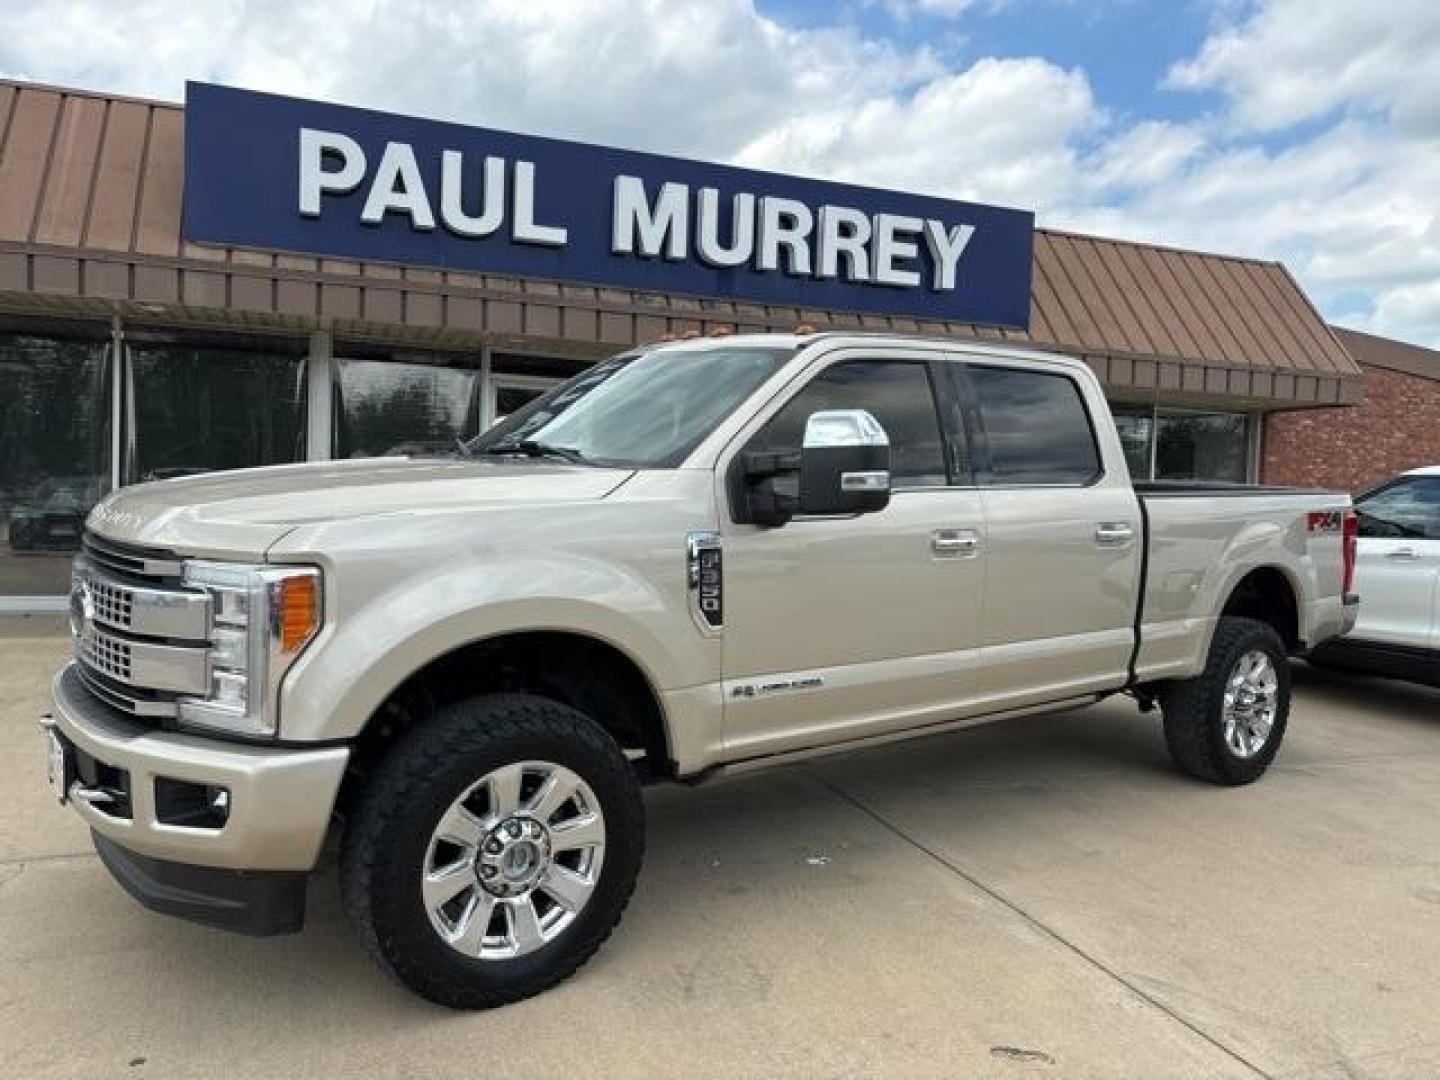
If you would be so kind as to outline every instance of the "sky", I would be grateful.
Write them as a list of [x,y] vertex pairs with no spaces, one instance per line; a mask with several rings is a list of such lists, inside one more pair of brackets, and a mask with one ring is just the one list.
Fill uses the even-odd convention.
[[1284,261],[1329,320],[1440,348],[1440,0],[375,0],[0,0],[0,75],[177,101],[190,78],[475,124],[1032,209],[1040,225]]

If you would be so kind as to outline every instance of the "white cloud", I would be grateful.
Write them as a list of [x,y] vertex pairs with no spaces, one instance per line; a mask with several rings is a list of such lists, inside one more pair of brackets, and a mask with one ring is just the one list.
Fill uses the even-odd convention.
[[[1440,346],[1440,199],[1440,5],[1428,0],[1355,3],[1348,0],[1270,0],[1233,9],[1191,59],[1172,68],[1167,82],[1175,88],[1219,91],[1225,103],[1210,144],[1189,172],[1124,206],[1124,229],[1151,228],[1182,242],[1204,242],[1223,249],[1260,253],[1284,259],[1323,308],[1333,316],[1382,332]],[[1281,149],[1267,150],[1261,137],[1280,138]]]
[[480,0],[462,5],[384,0],[339,0],[329,3],[276,0],[222,0],[201,5],[181,0],[138,0],[122,7],[107,0],[72,0],[67,4],[0,7],[0,69],[8,74],[178,100],[186,78],[199,78],[398,111],[683,153],[725,156],[755,137],[781,112],[892,92],[939,70],[926,48],[902,49],[843,28],[795,31],[757,14],[750,0],[551,0],[526,3]]
[[1102,118],[1083,73],[1065,71],[1045,61],[984,59],[962,72],[935,77],[913,94],[875,97],[856,105],[832,107],[785,117],[739,152],[738,161],[759,167],[785,169],[908,190],[1042,208],[1060,200],[1073,185],[1080,183],[1074,140],[1100,123]]
[[1335,109],[1383,112],[1403,131],[1440,134],[1440,7],[1434,0],[1385,0],[1381,2],[1350,0],[1271,0],[1225,24],[1208,38],[1196,57],[1174,66],[1168,80],[1173,87],[1224,90],[1236,121],[1254,130],[1273,130],[1325,116]]
[[945,16],[953,17],[968,9],[974,4],[974,0],[914,0],[914,6],[923,12]]
[[1426,282],[1387,291],[1380,299],[1373,313],[1365,322],[1366,326],[1379,334],[1397,336],[1440,344],[1440,278],[1433,278]]
[[[798,29],[757,12],[752,0],[473,0],[462,5],[413,0],[133,0],[72,0],[66,3],[0,4],[0,73],[46,81],[178,100],[189,77],[488,125],[1038,209],[1042,223],[1285,260],[1327,313],[1370,328],[1440,345],[1440,5],[1433,0],[1354,3],[1347,0],[1217,0],[1214,30],[1167,78],[1168,94],[1212,93],[1205,118],[1186,124],[1145,115],[1144,103],[1098,102],[1086,72],[1039,57],[990,57],[952,68],[931,48],[885,40],[849,24]],[[962,34],[975,11],[1005,6],[998,0],[871,0],[911,14],[946,15]]]

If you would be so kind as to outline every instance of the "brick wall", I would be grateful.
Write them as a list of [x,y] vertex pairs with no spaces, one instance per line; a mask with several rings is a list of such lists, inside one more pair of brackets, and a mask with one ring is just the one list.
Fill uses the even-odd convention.
[[1266,484],[1317,486],[1355,491],[1410,468],[1440,464],[1440,381],[1364,364],[1366,378],[1364,403],[1356,406],[1268,414],[1264,424],[1261,479]]

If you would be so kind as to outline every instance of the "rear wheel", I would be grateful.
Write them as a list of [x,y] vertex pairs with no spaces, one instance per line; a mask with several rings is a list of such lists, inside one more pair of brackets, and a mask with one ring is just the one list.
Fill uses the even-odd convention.
[[436,1003],[463,1008],[492,1008],[536,994],[571,974],[593,954],[617,924],[633,890],[643,852],[643,812],[633,768],[610,736],[586,716],[559,703],[526,695],[497,693],[445,707],[408,734],[386,758],[362,796],[342,846],[342,889],[348,912],[368,950],[413,990]]
[[1246,618],[1222,617],[1215,631],[1205,669],[1194,679],[1167,684],[1159,694],[1168,749],[1177,765],[1189,774],[1218,784],[1237,785],[1252,782],[1265,772],[1278,751],[1286,730],[1290,701],[1290,673],[1285,646],[1273,628],[1266,624]]

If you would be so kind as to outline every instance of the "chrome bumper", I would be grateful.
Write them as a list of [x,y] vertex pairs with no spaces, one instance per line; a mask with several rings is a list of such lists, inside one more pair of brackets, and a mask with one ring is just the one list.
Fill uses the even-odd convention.
[[[350,752],[346,747],[299,749],[247,745],[160,731],[137,723],[97,699],[86,689],[73,663],[63,668],[52,683],[53,723],[62,736],[97,763],[127,773],[129,798],[123,814],[107,808],[106,801],[85,799],[79,782],[71,783],[69,803],[92,830],[127,850],[156,859],[202,866],[255,870],[310,870],[316,862]],[[228,817],[219,829],[161,822],[156,813],[156,779],[223,787],[228,791]]]

